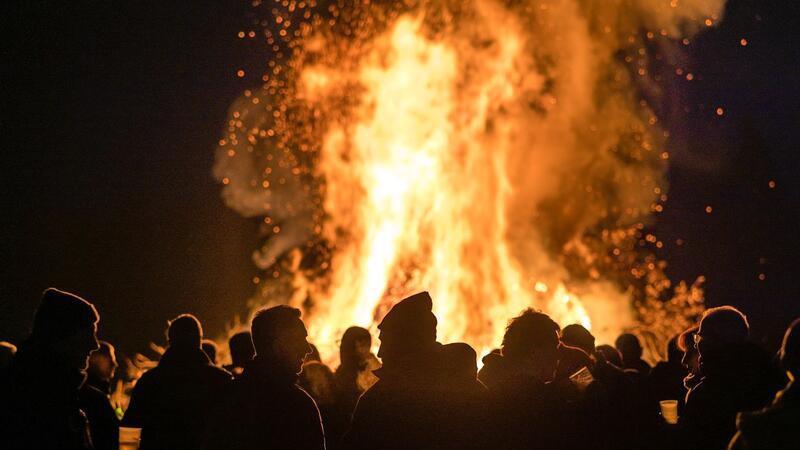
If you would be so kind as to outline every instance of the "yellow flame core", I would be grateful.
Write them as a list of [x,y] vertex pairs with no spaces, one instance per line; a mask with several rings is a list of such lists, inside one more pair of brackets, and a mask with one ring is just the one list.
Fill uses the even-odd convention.
[[[355,124],[348,129],[336,126],[329,129],[324,143],[321,170],[327,181],[326,209],[332,218],[326,231],[335,240],[342,228],[360,238],[345,241],[333,258],[334,271],[327,302],[311,317],[312,338],[318,342],[331,342],[349,325],[371,326],[379,317],[380,305],[417,291],[429,290],[434,300],[434,312],[439,319],[439,338],[444,341],[468,341],[482,350],[498,345],[508,319],[530,305],[543,307],[562,323],[581,323],[590,328],[591,322],[579,299],[560,284],[549,293],[544,282],[524,277],[508,246],[506,220],[512,188],[507,169],[513,129],[499,122],[487,133],[487,118],[517,98],[518,75],[515,68],[521,46],[514,34],[502,35],[485,65],[490,75],[474,82],[465,96],[460,85],[458,53],[452,46],[427,39],[420,30],[420,20],[405,16],[397,21],[384,40],[378,41],[357,76],[365,91]],[[311,69],[311,80],[324,77]]]

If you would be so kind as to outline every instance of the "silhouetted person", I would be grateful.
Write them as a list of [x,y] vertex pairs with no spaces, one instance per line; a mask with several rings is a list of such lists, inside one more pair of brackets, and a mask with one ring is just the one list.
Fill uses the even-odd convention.
[[375,372],[379,380],[361,396],[356,407],[351,427],[344,440],[343,447],[347,449],[430,449],[469,448],[481,445],[474,437],[479,431],[476,423],[470,423],[476,416],[468,411],[458,411],[451,390],[447,386],[441,361],[440,344],[436,342],[437,319],[432,312],[432,300],[426,291],[399,301],[385,316],[379,326],[381,343],[378,355],[382,360],[384,366]]
[[199,449],[208,421],[210,403],[219,396],[224,385],[231,377],[227,372],[214,366],[201,348],[202,329],[198,320],[193,315],[183,314],[169,322],[167,333],[169,346],[156,367],[144,373],[133,389],[129,406],[123,418],[123,426],[142,428],[140,448],[144,450],[161,449]]
[[353,325],[347,329],[342,336],[339,349],[340,363],[334,375],[336,390],[336,408],[339,419],[345,425],[341,428],[325,424],[326,439],[329,449],[336,449],[349,425],[357,402],[362,393],[376,382],[378,378],[371,372],[380,368],[380,363],[371,352],[372,338],[370,333],[367,329]]
[[359,382],[359,378],[364,372],[374,370],[376,358],[371,353],[372,338],[370,332],[363,327],[352,326],[345,331],[341,339],[339,352],[340,364],[335,373],[338,400],[342,409],[348,416],[352,415],[358,399],[365,389]]
[[[453,414],[466,417],[464,423],[458,424],[462,429],[453,429],[453,433],[468,433],[454,441],[465,443],[463,448],[485,448],[490,444],[488,426],[490,419],[488,408],[490,404],[488,390],[477,378],[478,369],[477,364],[477,352],[469,345],[462,342],[444,344],[440,350],[440,358],[444,371],[443,377],[447,394],[452,401],[451,410]],[[450,448],[459,448],[459,445],[451,445]],[[465,425],[472,428],[464,429]]]
[[223,367],[227,370],[235,377],[241,376],[245,366],[252,359],[255,354],[251,335],[250,331],[238,332],[229,338],[229,348],[232,361],[230,365]]
[[206,443],[207,449],[264,449],[325,450],[325,440],[319,412],[314,400],[296,384],[304,358],[310,352],[306,329],[300,318],[301,313],[298,309],[283,305],[259,310],[253,318],[251,327],[252,339],[256,352],[255,357],[247,364],[241,376],[230,382],[219,406]]
[[489,389],[491,389],[501,384],[505,375],[504,364],[502,364],[502,353],[500,348],[494,348],[482,358],[483,367],[478,371],[478,378],[481,383]]
[[701,381],[687,394],[685,411],[680,420],[686,434],[685,447],[710,450],[725,449],[735,431],[736,412],[756,410],[766,405],[777,390],[775,374],[769,354],[756,345],[748,342],[749,326],[745,316],[734,307],[724,306],[707,310],[704,314],[695,338],[700,357]]
[[212,365],[217,365],[217,347],[215,342],[207,339],[203,339],[201,343],[201,348],[208,357]]
[[567,345],[562,342],[559,346],[559,351],[558,364],[555,377],[556,380],[564,380],[568,379],[584,368],[588,369],[592,367],[594,361],[590,355],[580,348]]
[[441,359],[444,366],[448,368],[450,379],[455,383],[463,384],[466,386],[479,386],[484,389],[486,388],[482,384],[478,384],[477,375],[478,370],[476,362],[477,355],[474,349],[470,345],[460,342],[456,343],[445,344],[441,348]]
[[622,355],[615,347],[608,345],[598,345],[594,355],[596,360],[591,372],[600,385],[600,392],[596,394],[600,402],[599,408],[595,410],[589,422],[596,428],[594,438],[597,442],[589,445],[594,448],[606,448],[615,450],[653,448],[651,442],[643,444],[646,439],[646,432],[651,432],[649,426],[657,426],[656,420],[648,422],[647,409],[649,402],[643,396],[641,381],[638,372],[633,370],[627,371],[623,369]]
[[572,324],[563,328],[561,332],[561,340],[564,344],[581,349],[588,355],[593,355],[595,351],[595,337],[586,328],[579,324]]
[[623,368],[623,364],[622,357],[621,353],[613,346],[604,344],[596,347],[596,354],[602,355],[603,359],[610,363],[619,368]]
[[797,384],[797,379],[800,375],[800,319],[796,319],[789,327],[785,333],[781,349],[779,354],[781,363],[787,374],[789,381],[783,390],[777,393],[771,404],[760,411],[749,413],[740,413],[737,418],[738,431],[728,448],[732,450],[768,450],[797,448],[800,444],[800,388]]
[[651,369],[650,365],[641,358],[643,351],[638,337],[633,334],[625,333],[616,338],[615,345],[622,355],[623,364],[623,368],[628,369],[636,370],[641,377],[646,377],[649,373]]
[[109,398],[111,387],[110,383],[113,378],[117,365],[114,348],[110,343],[100,340],[98,349],[90,354],[87,372],[87,378],[80,390],[79,397],[81,408],[85,413],[89,421],[89,425],[95,450],[118,450],[119,432],[119,421]]
[[314,400],[320,412],[328,450],[338,448],[338,443],[349,425],[351,412],[346,414],[338,401],[335,378],[333,373],[328,366],[318,361],[310,361],[303,364],[298,383]]
[[683,381],[684,386],[687,390],[690,390],[699,383],[702,377],[700,373],[700,366],[699,355],[694,341],[694,337],[699,327],[695,326],[688,329],[681,334],[678,339],[678,346],[683,352],[681,363],[688,372]]
[[687,391],[683,383],[684,378],[687,376],[688,372],[681,362],[684,353],[678,348],[677,342],[680,335],[676,335],[669,340],[667,344],[667,360],[658,362],[653,368],[648,376],[647,383],[651,398],[651,403],[655,411],[658,407],[658,401],[663,400],[679,400],[679,410],[682,409]]
[[86,417],[79,405],[78,391],[84,380],[89,354],[98,347],[96,337],[96,327],[99,317],[93,305],[73,294],[49,288],[44,293],[34,316],[31,335],[20,345],[5,379],[0,388],[0,447],[11,450],[22,449],[93,449]]
[[[553,383],[559,356],[559,339],[556,331],[558,327],[547,315],[529,309],[510,321],[503,339],[501,354],[486,360],[479,377],[489,389],[492,406],[491,410],[495,431],[491,448],[518,449],[540,448],[547,449],[558,448],[563,443],[566,414],[565,404],[559,398]],[[483,374],[492,374],[488,378]]]

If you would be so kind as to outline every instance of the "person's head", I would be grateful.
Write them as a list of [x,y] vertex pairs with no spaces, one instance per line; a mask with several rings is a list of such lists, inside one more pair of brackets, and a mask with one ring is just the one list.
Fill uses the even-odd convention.
[[10,366],[17,349],[14,345],[8,342],[4,341],[0,341],[0,373]]
[[579,324],[572,324],[563,328],[561,332],[561,340],[564,344],[581,349],[588,354],[593,354],[595,350],[595,337],[586,328]]
[[298,309],[284,305],[261,309],[255,315],[251,324],[252,339],[256,353],[255,358],[272,361],[295,373],[300,373],[303,360],[311,350],[307,341],[307,331],[301,319],[301,313]]
[[115,349],[111,344],[105,341],[99,341],[99,348],[91,353],[89,359],[89,363],[87,373],[95,377],[105,381],[109,381],[113,378],[115,371],[118,366],[115,354]]
[[98,348],[96,335],[99,316],[93,305],[77,295],[52,288],[48,288],[44,292],[34,316],[31,339],[48,346],[66,367],[83,370],[87,368],[89,354]]
[[568,378],[585,367],[592,367],[593,362],[591,357],[583,350],[577,347],[570,346],[562,343],[558,348],[559,352],[558,364],[556,372],[556,379],[564,379]]
[[444,365],[455,377],[458,381],[473,381],[477,379],[477,352],[468,344],[459,342],[443,345],[440,350],[441,359]]
[[633,361],[635,361],[641,358],[643,351],[638,337],[630,333],[623,333],[615,340],[615,346],[622,355],[623,363],[627,364]]
[[683,352],[681,363],[684,367],[688,369],[690,373],[699,374],[699,355],[695,347],[694,336],[697,332],[699,326],[694,326],[681,333],[677,341],[678,348]]
[[780,352],[780,357],[781,363],[788,374],[791,380],[795,380],[800,374],[800,317],[792,322],[785,333]]
[[253,344],[251,333],[247,331],[237,333],[230,337],[229,342],[229,348],[233,366],[238,367],[242,367],[253,358],[255,351]]
[[208,357],[212,364],[217,365],[217,346],[215,342],[208,339],[203,339],[201,343],[201,347],[203,351]]
[[394,305],[384,318],[378,327],[380,331],[379,339],[381,342],[378,355],[384,360],[384,364],[392,364],[399,360],[404,360],[419,354],[426,353],[435,347],[437,320],[432,311],[432,300],[428,292],[422,292],[406,298]]
[[369,357],[372,340],[370,332],[364,328],[356,326],[352,326],[345,331],[340,342],[340,362],[345,367],[354,367],[358,365]]
[[622,354],[614,347],[610,345],[604,344],[596,347],[596,351],[608,362],[618,367],[623,368]]
[[190,314],[182,314],[168,322],[168,327],[166,331],[168,342],[170,347],[183,348],[193,348],[200,349],[203,336],[202,326],[197,318]]
[[512,319],[506,329],[502,344],[502,355],[514,364],[519,370],[540,380],[546,381],[552,378],[558,363],[558,352],[559,340],[557,332],[558,326],[550,317],[543,313],[528,308],[520,315]]
[[731,306],[722,306],[720,307],[712,308],[705,311],[700,322],[698,330],[694,337],[695,343],[701,359],[705,353],[706,354],[722,347],[733,344],[739,344],[748,340],[749,336],[749,325],[745,316],[737,309]]

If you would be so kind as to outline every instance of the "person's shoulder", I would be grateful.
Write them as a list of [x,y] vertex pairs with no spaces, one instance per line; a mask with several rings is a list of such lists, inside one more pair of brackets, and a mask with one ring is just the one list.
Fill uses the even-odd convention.
[[300,386],[296,384],[292,384],[289,388],[289,392],[292,397],[299,402],[306,405],[312,405],[317,408],[316,402],[314,400],[308,392]]
[[135,388],[140,388],[148,385],[159,379],[163,370],[156,366],[142,373],[142,374],[136,381]]
[[706,398],[709,391],[708,384],[710,383],[704,378],[689,390],[687,394],[686,399],[687,406],[700,402]]
[[759,411],[738,413],[736,420],[736,425],[744,441],[757,442],[771,441],[777,439],[783,435],[791,435],[797,438],[798,434],[797,423],[800,423],[800,408],[789,408],[777,407],[772,405]]
[[79,391],[79,398],[84,400],[93,401],[101,401],[109,399],[106,394],[97,388],[86,383],[84,383],[81,387]]
[[731,398],[731,394],[723,382],[705,377],[701,381],[688,392],[686,401],[687,407],[696,406],[702,409],[711,408],[718,409],[719,405],[727,403]]
[[208,377],[214,379],[221,382],[232,380],[232,375],[227,371],[219,367],[210,365],[204,367],[204,370]]

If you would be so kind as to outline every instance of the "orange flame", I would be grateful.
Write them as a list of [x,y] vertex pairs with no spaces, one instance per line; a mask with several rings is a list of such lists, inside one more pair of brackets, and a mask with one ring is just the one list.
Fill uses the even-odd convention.
[[[337,20],[294,20],[280,15],[281,31],[296,52],[286,65],[273,65],[259,94],[249,92],[234,105],[228,133],[219,145],[215,174],[225,183],[224,196],[229,205],[247,216],[264,215],[267,229],[278,235],[253,256],[257,264],[278,279],[280,255],[304,253],[314,238],[330,242],[332,255],[323,276],[307,276],[295,258],[280,270],[292,272],[291,288],[277,295],[269,281],[260,282],[261,299],[304,307],[312,340],[327,354],[333,354],[336,340],[349,325],[373,327],[395,300],[419,290],[431,291],[441,341],[465,341],[484,351],[499,345],[507,321],[527,307],[541,308],[561,324],[582,323],[605,343],[636,322],[659,325],[681,308],[682,299],[665,306],[653,303],[670,284],[654,260],[637,258],[638,234],[665,191],[663,141],[652,112],[632,96],[637,70],[623,67],[615,55],[638,42],[634,37],[643,26],[656,28],[661,36],[676,39],[689,29],[684,24],[721,8],[721,2],[682,2],[680,8],[668,8],[658,2],[643,2],[640,9],[623,14],[602,3],[561,0],[545,4],[522,2],[421,2],[405,9],[362,14],[340,34],[331,30]],[[321,206],[310,200],[309,177],[319,181]],[[644,280],[638,306],[626,280]],[[680,294],[696,305],[701,295],[683,286]],[[642,322],[645,309],[654,308],[659,313]],[[299,25],[297,33],[287,30],[289,21]]]

